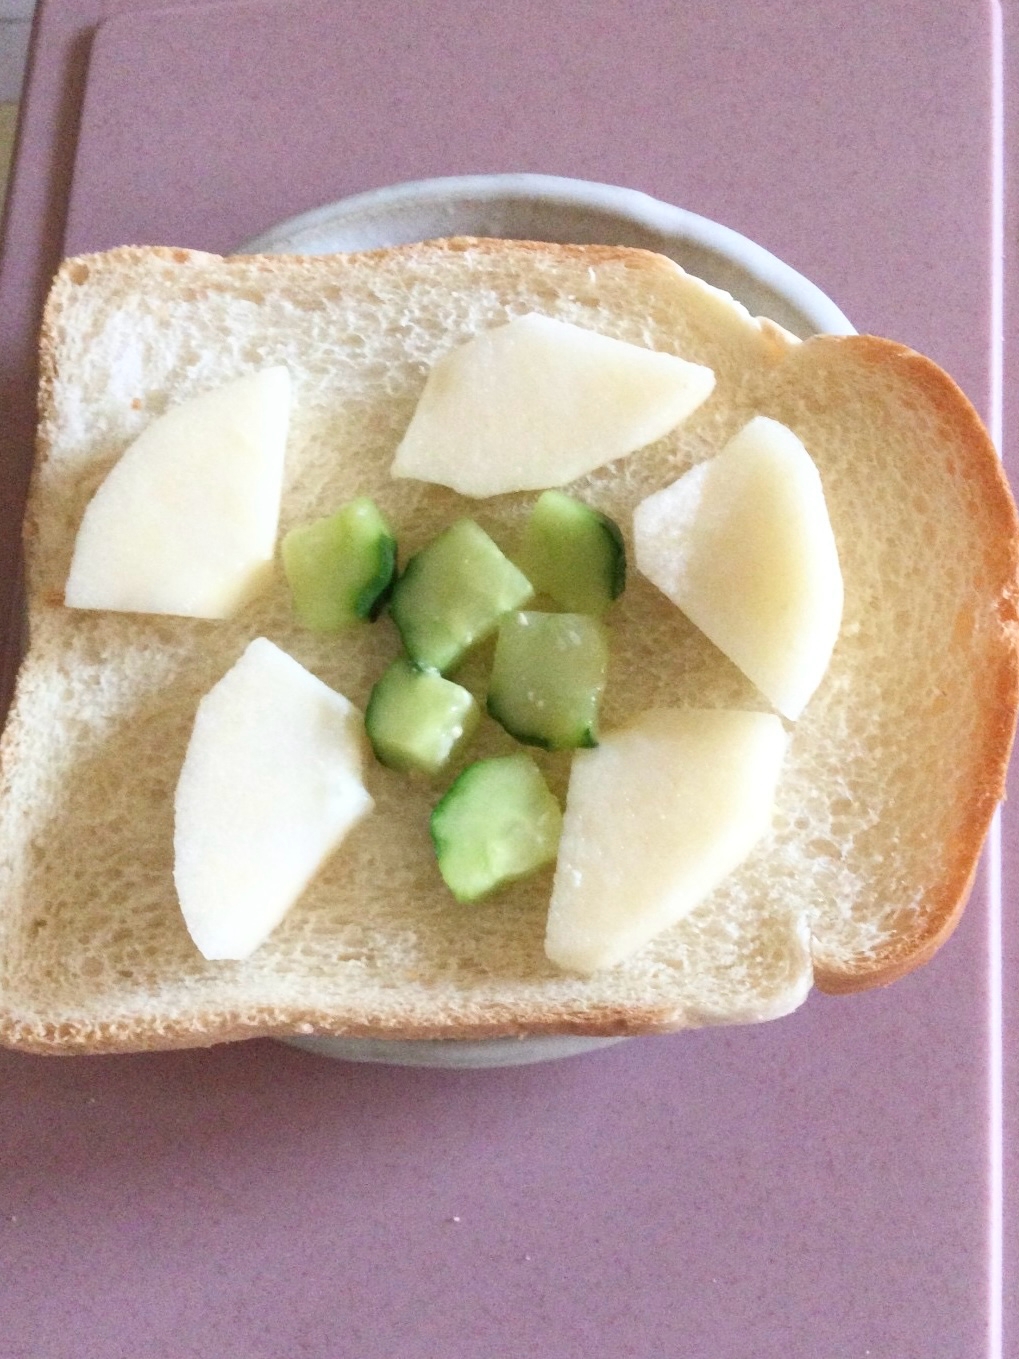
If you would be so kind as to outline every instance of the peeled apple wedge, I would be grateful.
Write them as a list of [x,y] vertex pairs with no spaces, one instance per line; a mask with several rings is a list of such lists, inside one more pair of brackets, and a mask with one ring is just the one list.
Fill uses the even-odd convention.
[[751,420],[714,459],[694,467],[673,484],[643,500],[634,513],[635,565],[756,685],[784,717],[797,719],[825,675],[840,628],[843,604],[843,582],[833,534],[818,470],[794,432],[768,417]]
[[175,796],[174,879],[185,923],[198,949],[208,959],[244,959],[259,947],[289,911],[326,859],[374,805],[362,782],[363,721],[357,709],[265,638],[257,638],[200,703]]
[[278,524],[291,395],[290,374],[279,365],[254,373],[177,405],[153,421],[124,452],[88,505],[77,535],[64,599],[68,607],[217,618],[229,617],[266,585],[270,575]]
[[483,497],[509,492],[557,487],[660,438],[687,417],[710,393],[716,380],[711,369],[534,313],[482,333],[439,359],[432,368],[410,424],[394,458],[392,475],[442,484],[466,496]]
[[565,970],[590,974],[623,961],[665,929],[681,920],[742,862],[771,826],[774,798],[788,738],[775,715],[747,711],[659,709],[646,712],[628,726],[602,738],[600,746],[574,756],[547,926],[545,952],[551,961]]

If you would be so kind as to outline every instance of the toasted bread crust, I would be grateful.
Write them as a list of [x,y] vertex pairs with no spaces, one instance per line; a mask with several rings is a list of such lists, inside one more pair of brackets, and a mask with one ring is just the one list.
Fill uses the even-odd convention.
[[842,355],[864,368],[895,370],[896,381],[905,381],[923,393],[951,429],[956,444],[966,455],[956,468],[956,477],[974,487],[984,520],[982,539],[988,562],[990,616],[985,667],[972,681],[982,689],[984,718],[982,746],[975,760],[977,774],[959,818],[943,877],[925,901],[916,929],[895,939],[880,955],[849,969],[828,964],[822,948],[815,947],[814,980],[818,989],[830,994],[845,994],[890,984],[931,959],[952,934],[961,917],[977,871],[980,853],[999,803],[1003,800],[1019,708],[1019,516],[1000,458],[976,410],[950,376],[929,359],[896,342],[869,336],[822,337],[806,342],[804,357],[815,346],[837,346]]

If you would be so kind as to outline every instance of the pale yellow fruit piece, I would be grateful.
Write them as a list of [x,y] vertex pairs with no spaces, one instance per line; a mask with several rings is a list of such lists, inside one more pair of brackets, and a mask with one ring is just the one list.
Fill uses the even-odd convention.
[[843,584],[837,550],[819,473],[803,444],[791,430],[770,418],[758,417],[750,421],[714,459],[699,465],[637,506],[634,516],[635,561],[638,569],[688,616],[745,674],[786,718],[798,718],[827,671],[840,628],[843,608]]
[[363,719],[356,708],[269,641],[263,638],[252,641],[238,661],[200,702],[175,797],[174,878],[185,923],[200,952],[208,959],[240,959],[249,956],[271,933],[350,830],[371,810],[373,803],[362,782]]
[[561,486],[668,433],[708,397],[715,383],[712,369],[534,313],[480,334],[438,360],[430,372],[417,407],[393,462],[392,475],[438,483],[471,497]]
[[740,710],[658,710],[646,712],[626,727],[606,736],[597,748],[574,756],[544,946],[549,959],[566,970],[589,974],[622,962],[701,903],[744,859],[769,830],[787,738],[779,717]]
[[124,452],[89,503],[78,532],[64,599],[69,607],[215,618],[229,617],[263,588],[270,578],[278,523],[291,395],[290,375],[286,367],[272,367],[243,377],[173,407],[153,421]]

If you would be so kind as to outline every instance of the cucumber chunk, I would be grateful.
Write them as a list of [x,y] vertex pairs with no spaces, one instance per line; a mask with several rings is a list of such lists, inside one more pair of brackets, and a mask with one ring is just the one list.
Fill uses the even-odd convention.
[[624,591],[626,578],[626,555],[621,533],[614,521],[575,498],[556,490],[549,490],[539,497],[525,528],[521,555],[524,568],[536,590],[549,596],[564,608],[574,612],[600,615]]
[[441,874],[458,902],[473,902],[507,884],[519,880],[555,859],[562,827],[562,812],[533,759],[525,753],[476,761],[460,775],[434,809],[429,825]]
[[373,688],[365,713],[366,730],[377,758],[387,766],[404,772],[417,771],[433,775],[439,772],[473,735],[480,719],[478,704],[466,689],[444,678],[435,671],[423,670],[402,657],[391,664]]
[[487,701],[488,712],[517,740],[552,750],[597,746],[596,726],[598,706],[605,686],[608,662],[608,645],[605,627],[590,615],[517,612],[504,619],[499,629]]
[[370,498],[359,498],[342,507],[337,513],[295,528],[284,536],[281,547],[284,572],[290,587],[295,616],[305,626],[317,632],[336,632],[363,620],[374,620],[384,607],[392,586],[396,563],[396,541],[384,517]]
[[492,633],[503,615],[529,601],[534,591],[526,577],[509,561],[493,541],[474,521],[465,518],[447,529],[411,559],[395,585],[390,608],[409,656],[420,665],[445,673],[457,665],[469,648]]

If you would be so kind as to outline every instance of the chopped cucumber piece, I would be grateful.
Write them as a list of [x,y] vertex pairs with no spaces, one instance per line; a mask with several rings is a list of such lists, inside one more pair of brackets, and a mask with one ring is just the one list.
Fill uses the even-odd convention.
[[549,490],[538,498],[525,529],[522,551],[523,566],[536,590],[549,596],[565,608],[574,612],[599,615],[624,591],[626,575],[626,558],[622,535],[614,521],[580,501],[558,490]]
[[437,774],[472,736],[480,719],[479,708],[473,696],[465,689],[431,670],[423,670],[402,658],[391,664],[373,688],[365,713],[366,730],[376,755],[383,764],[401,771],[415,771]]
[[285,534],[281,548],[284,571],[290,588],[295,615],[304,626],[319,632],[339,631],[360,621],[375,619],[386,603],[396,568],[396,542],[387,522],[371,499],[363,498],[352,501],[332,515],[298,527]]
[[562,826],[562,812],[533,759],[524,753],[476,761],[459,776],[435,808],[429,824],[441,874],[458,902],[471,902],[555,860]]
[[470,647],[494,631],[501,616],[529,601],[534,591],[526,577],[509,561],[492,540],[473,520],[463,519],[443,532],[410,560],[395,586],[390,610],[410,657],[419,664],[444,672],[454,668]]
[[519,612],[506,617],[500,626],[487,699],[488,712],[513,736],[524,743],[555,749],[596,746],[597,709],[605,686],[608,661],[608,645],[605,627],[590,615]]

